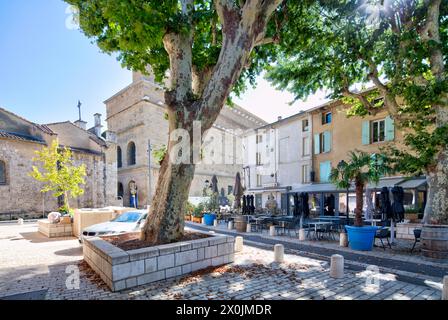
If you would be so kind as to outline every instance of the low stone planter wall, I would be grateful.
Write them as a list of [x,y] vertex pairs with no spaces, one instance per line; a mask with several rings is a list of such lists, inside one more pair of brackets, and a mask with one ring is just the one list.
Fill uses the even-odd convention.
[[414,234],[414,229],[420,229],[422,228],[422,224],[418,223],[397,223],[397,229],[396,231],[397,239],[404,239],[413,240],[415,239]]
[[112,291],[119,291],[137,286],[184,275],[212,266],[218,266],[234,262],[235,242],[234,237],[217,235],[206,238],[133,250],[125,251],[98,237],[86,238],[83,244],[84,259],[101,277]]
[[61,224],[63,223],[53,224],[51,223],[47,220],[39,220],[38,223],[38,231],[44,235],[49,238],[65,237],[69,237],[73,236],[73,231],[72,224]]

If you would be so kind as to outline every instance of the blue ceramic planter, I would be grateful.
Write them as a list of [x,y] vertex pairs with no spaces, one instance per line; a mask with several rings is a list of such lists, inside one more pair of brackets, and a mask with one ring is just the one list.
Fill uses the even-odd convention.
[[203,215],[205,224],[209,226],[213,226],[214,220],[216,219],[216,215],[212,213],[208,213]]
[[379,227],[371,226],[356,227],[352,226],[345,226],[348,234],[348,239],[350,248],[354,250],[365,251],[371,251],[373,247],[374,239],[375,234]]

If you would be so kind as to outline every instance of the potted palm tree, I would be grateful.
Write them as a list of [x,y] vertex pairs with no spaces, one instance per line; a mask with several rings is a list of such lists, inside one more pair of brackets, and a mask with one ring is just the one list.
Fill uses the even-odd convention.
[[364,188],[367,183],[372,182],[376,184],[382,176],[389,172],[386,162],[386,156],[378,154],[369,154],[365,152],[355,150],[349,153],[349,162],[342,160],[336,167],[332,169],[329,177],[331,182],[341,189],[348,190],[353,183],[355,187],[356,202],[354,226],[346,226],[348,237],[350,247],[354,250],[368,251],[372,250],[374,238],[377,227],[367,226],[363,226],[362,211],[364,200]]

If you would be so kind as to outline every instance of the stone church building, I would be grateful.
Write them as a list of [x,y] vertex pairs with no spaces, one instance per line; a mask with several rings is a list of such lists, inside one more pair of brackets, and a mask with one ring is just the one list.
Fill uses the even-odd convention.
[[54,139],[58,139],[61,146],[69,147],[72,151],[76,164],[85,164],[87,171],[85,194],[71,201],[72,207],[101,207],[116,203],[117,170],[116,165],[116,147],[114,143],[101,138],[101,121],[99,113],[95,115],[95,127],[87,130],[85,121],[69,122],[71,121],[41,125],[29,121],[7,110],[0,108],[0,214],[6,214],[25,213],[29,214],[53,211],[59,208],[61,199],[54,198],[51,193],[41,193],[42,184],[28,175],[32,168],[35,151],[51,144]]
[[[108,130],[116,134],[117,150],[118,183],[117,190],[118,196],[123,198],[125,206],[131,204],[131,189],[137,189],[138,207],[149,205],[155,190],[160,166],[154,158],[152,151],[160,148],[168,143],[168,122],[165,115],[166,112],[162,87],[154,81],[153,76],[144,76],[137,72],[133,72],[133,83],[123,89],[105,101],[107,113],[107,120]],[[225,106],[213,127],[204,139],[208,145],[204,158],[214,158],[209,161],[204,160],[196,166],[195,176],[190,189],[190,196],[199,197],[203,195],[203,189],[210,180],[214,174],[218,177],[218,189],[226,195],[232,192],[235,180],[236,173],[243,171],[241,136],[244,131],[265,125],[266,122],[237,105]]]

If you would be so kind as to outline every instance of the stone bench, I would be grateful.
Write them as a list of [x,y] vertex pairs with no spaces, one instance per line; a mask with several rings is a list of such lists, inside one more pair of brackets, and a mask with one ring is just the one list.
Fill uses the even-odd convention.
[[73,231],[72,224],[61,224],[63,223],[53,224],[51,223],[47,220],[39,220],[38,223],[38,231],[42,234],[49,238],[66,237],[72,237],[73,235]]

